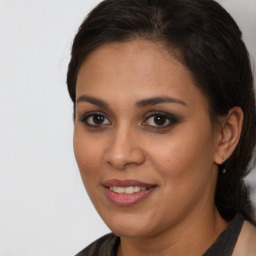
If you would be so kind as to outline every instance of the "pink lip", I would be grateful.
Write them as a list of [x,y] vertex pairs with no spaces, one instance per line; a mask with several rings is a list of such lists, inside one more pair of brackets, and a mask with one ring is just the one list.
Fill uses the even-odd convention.
[[[156,186],[156,184],[150,184],[142,182],[135,180],[125,180],[111,179],[113,180],[108,180],[103,183],[105,193],[108,199],[113,203],[119,206],[131,206],[136,204],[147,197],[155,190]],[[125,187],[132,186],[136,186],[145,187],[148,189],[137,192],[131,194],[127,194],[123,193],[123,194],[116,193],[109,189],[110,186]]]

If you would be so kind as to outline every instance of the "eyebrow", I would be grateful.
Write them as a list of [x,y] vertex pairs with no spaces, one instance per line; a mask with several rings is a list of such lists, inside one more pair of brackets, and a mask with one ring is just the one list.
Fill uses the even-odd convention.
[[79,97],[76,102],[77,104],[81,102],[88,102],[94,105],[96,105],[104,108],[108,108],[109,106],[109,104],[102,100],[97,98],[85,95],[83,95]]
[[[150,105],[154,105],[164,103],[173,103],[180,104],[186,106],[188,106],[185,102],[179,99],[174,98],[170,97],[153,97],[151,98],[144,99],[142,100],[137,102],[136,105],[136,106],[140,108],[145,107]],[[77,104],[81,102],[88,102],[94,105],[96,105],[104,108],[108,108],[109,106],[110,105],[106,102],[98,98],[90,96],[85,95],[81,95],[77,100],[76,102]]]
[[149,105],[154,105],[164,103],[175,103],[180,104],[185,106],[189,106],[186,103],[179,99],[174,98],[170,97],[152,97],[154,98],[150,98],[142,100],[136,103],[137,107],[142,108],[140,107],[145,107]]

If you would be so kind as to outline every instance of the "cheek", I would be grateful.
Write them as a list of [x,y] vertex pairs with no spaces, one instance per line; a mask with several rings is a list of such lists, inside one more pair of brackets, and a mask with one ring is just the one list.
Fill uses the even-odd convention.
[[171,135],[167,138],[164,138],[163,141],[157,143],[151,142],[152,145],[159,145],[158,147],[152,146],[150,155],[152,163],[154,163],[156,169],[166,178],[172,179],[176,185],[179,181],[186,182],[198,182],[198,180],[202,179],[207,175],[211,175],[210,171],[213,163],[214,151],[214,141],[211,127],[200,129],[200,127],[193,126],[188,129],[184,125],[184,129],[175,132],[175,135]]
[[85,186],[87,187],[87,185],[92,184],[96,185],[95,184],[99,175],[100,169],[101,158],[102,152],[101,150],[102,148],[97,141],[90,136],[85,136],[81,130],[75,128],[73,141],[74,151],[75,156],[80,172],[83,181]]
[[[168,211],[173,212],[173,216],[180,218],[183,214],[192,210],[195,205],[200,201],[207,203],[214,193],[215,181],[215,175],[212,168],[213,160],[213,140],[211,132],[206,133],[204,130],[203,134],[199,129],[197,132],[191,130],[191,132],[182,132],[182,136],[171,136],[157,144],[151,143],[160,146],[156,147],[152,147],[151,153],[149,153],[155,171],[157,169],[159,179],[161,184],[161,201],[166,202],[158,207],[159,211],[164,212]],[[176,210],[172,211],[174,207]]]

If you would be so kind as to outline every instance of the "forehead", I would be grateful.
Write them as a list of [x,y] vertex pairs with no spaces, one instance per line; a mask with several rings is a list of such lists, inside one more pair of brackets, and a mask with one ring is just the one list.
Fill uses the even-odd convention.
[[174,56],[170,52],[166,50],[164,44],[141,40],[135,40],[130,42],[118,43],[113,43],[104,45],[92,52],[84,62],[81,67],[78,74],[76,91],[77,97],[82,94],[94,94],[91,96],[104,97],[108,100],[115,99],[117,95],[123,102],[132,95],[132,98],[138,100],[143,97],[163,96],[167,95],[171,97],[176,97],[187,101],[191,104],[195,104],[198,102],[205,104],[206,100],[199,89],[195,85],[194,81],[188,69]]

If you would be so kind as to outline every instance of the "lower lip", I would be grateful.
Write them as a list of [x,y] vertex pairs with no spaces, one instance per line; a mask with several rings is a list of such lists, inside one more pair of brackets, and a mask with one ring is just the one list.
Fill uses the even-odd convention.
[[122,194],[116,193],[111,190],[107,187],[103,187],[105,188],[105,193],[108,199],[113,203],[119,206],[131,206],[136,204],[142,200],[146,198],[154,191],[155,187],[153,187],[149,189],[137,192],[130,194]]

